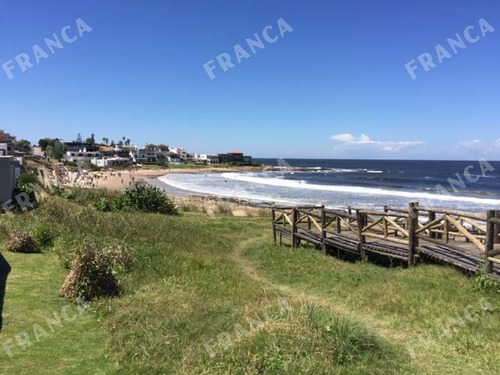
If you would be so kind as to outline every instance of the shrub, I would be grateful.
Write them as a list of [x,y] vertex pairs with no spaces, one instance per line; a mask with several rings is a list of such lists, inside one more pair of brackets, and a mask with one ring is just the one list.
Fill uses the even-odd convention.
[[137,184],[135,186],[126,189],[124,196],[122,200],[121,204],[140,211],[147,212],[155,212],[170,215],[178,215],[178,210],[174,202],[168,198],[164,190],[153,186]]
[[30,236],[26,234],[22,233],[14,233],[10,238],[7,243],[6,247],[8,251],[16,253],[40,253],[40,251],[36,244],[35,240]]
[[82,245],[76,252],[71,265],[71,270],[63,284],[59,295],[73,302],[78,300],[85,301],[92,301],[102,297],[111,297],[119,295],[119,289],[118,282],[113,271],[113,267],[115,260],[101,248],[97,241],[89,239],[85,239]]
[[36,172],[34,171],[27,171],[20,174],[17,180],[17,185],[20,191],[28,193],[33,193],[36,189],[39,183],[38,177]]
[[82,238],[74,238],[58,241],[56,245],[56,252],[70,272],[67,277],[61,289],[60,295],[71,301],[91,301],[103,297],[112,297],[119,294],[119,283],[116,277],[130,271],[133,265],[133,261],[130,248],[122,241],[113,238],[104,240],[91,237]]

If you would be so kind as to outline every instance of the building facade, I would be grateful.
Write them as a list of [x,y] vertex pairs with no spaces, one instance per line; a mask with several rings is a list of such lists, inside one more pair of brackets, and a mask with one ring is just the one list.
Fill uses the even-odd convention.
[[10,201],[12,198],[13,193],[16,187],[16,179],[20,172],[20,167],[14,157],[8,156],[0,156],[0,205]]

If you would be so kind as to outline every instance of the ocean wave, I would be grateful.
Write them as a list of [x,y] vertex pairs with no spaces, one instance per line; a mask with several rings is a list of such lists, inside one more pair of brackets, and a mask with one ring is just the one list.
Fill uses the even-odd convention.
[[319,191],[345,193],[365,195],[372,195],[387,196],[414,199],[426,199],[440,201],[463,202],[487,205],[495,205],[500,206],[500,199],[481,198],[442,194],[436,193],[408,191],[401,191],[378,188],[354,186],[326,185],[309,184],[305,181],[298,181],[282,179],[259,177],[245,174],[235,173],[223,173],[222,177],[228,179],[237,181],[283,188],[300,189],[305,189]]
[[277,203],[288,204],[298,204],[297,200],[293,200],[268,196],[260,194],[256,195],[249,191],[247,192],[239,192],[235,195],[234,192],[224,192],[214,186],[210,187],[201,183],[197,185],[183,183],[170,178],[167,176],[162,176],[157,179],[167,185],[169,185],[175,188],[206,195],[222,197],[235,197],[249,201]]

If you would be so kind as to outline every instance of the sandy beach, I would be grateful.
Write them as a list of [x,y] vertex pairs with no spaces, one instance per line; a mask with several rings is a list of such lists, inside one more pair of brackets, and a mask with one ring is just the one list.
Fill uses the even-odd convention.
[[236,172],[249,172],[273,169],[268,167],[213,167],[205,168],[202,167],[198,168],[176,168],[154,169],[136,169],[112,171],[87,172],[76,179],[70,171],[67,185],[76,185],[81,187],[96,188],[100,188],[112,190],[121,190],[131,186],[138,182],[152,182],[158,177],[170,174],[202,174],[213,173]]

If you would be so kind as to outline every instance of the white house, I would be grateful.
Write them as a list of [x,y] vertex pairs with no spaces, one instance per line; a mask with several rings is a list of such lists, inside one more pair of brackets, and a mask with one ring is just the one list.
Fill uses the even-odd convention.
[[156,150],[144,149],[139,149],[135,152],[131,151],[130,153],[130,157],[134,163],[145,164],[154,164],[158,163],[158,153]]
[[116,156],[115,157],[103,158],[95,158],[91,160],[91,163],[97,166],[102,168],[105,167],[117,166],[122,165],[126,165],[130,164],[131,160],[128,158],[124,158]]
[[219,164],[219,157],[218,155],[204,154],[194,154],[193,157],[193,162],[196,164],[203,164],[208,165],[215,164]]
[[98,151],[93,151],[89,152],[84,148],[83,150],[77,151],[67,151],[65,155],[63,156],[64,160],[72,162],[80,162],[82,161],[87,162],[91,162],[93,159],[101,157],[101,153]]

